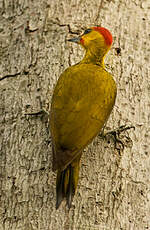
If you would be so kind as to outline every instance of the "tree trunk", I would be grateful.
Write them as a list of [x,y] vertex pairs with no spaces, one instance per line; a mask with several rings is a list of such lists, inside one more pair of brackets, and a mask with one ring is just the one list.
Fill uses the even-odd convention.
[[[20,1],[2,0],[0,4],[0,79],[0,96],[1,100],[0,107],[1,132],[0,141],[0,229],[25,230],[56,230],[62,229],[125,230],[130,229],[141,230],[150,229],[150,168],[149,145],[150,103],[149,99],[150,87],[148,82],[150,37],[149,31],[150,25],[148,18],[148,1],[131,1],[103,0],[99,1],[91,0],[46,0]],[[55,188],[56,174],[52,172],[52,162],[51,139],[49,131],[48,118],[47,114],[27,115],[26,113],[40,112],[44,107],[48,112],[53,88],[61,72],[69,66],[81,60],[84,51],[77,45],[68,43],[66,39],[77,35],[85,29],[94,25],[100,25],[106,27],[112,32],[114,39],[113,47],[109,53],[106,62],[106,68],[114,75],[118,89],[116,104],[104,132],[116,129],[123,125],[136,127],[134,129],[124,130],[120,135],[120,139],[124,144],[124,150],[121,143],[115,145],[113,139],[110,135],[105,139],[99,136],[87,147],[82,156],[79,182],[70,212],[64,202],[56,212],[55,205],[56,199]]]

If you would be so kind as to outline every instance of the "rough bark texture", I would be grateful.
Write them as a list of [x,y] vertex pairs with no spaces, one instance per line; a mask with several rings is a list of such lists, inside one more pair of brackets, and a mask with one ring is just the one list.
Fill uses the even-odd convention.
[[[149,70],[150,42],[150,21],[148,15],[150,8],[149,1],[131,0],[124,1],[112,0],[97,1],[93,0],[42,0],[25,1],[17,0],[1,0],[0,5],[0,112],[1,125],[0,148],[0,229],[24,230],[75,229],[125,230],[129,229],[140,230],[150,229],[150,140],[149,131],[150,117],[149,113],[150,109],[150,86],[148,80]],[[42,113],[36,116],[25,115],[25,113],[37,112],[44,108],[48,110],[53,88],[60,74],[64,69],[80,60],[84,51],[76,45],[67,44],[66,39],[76,35],[91,25],[101,25],[107,28],[113,33],[114,43],[106,61],[106,67],[115,77],[118,87],[118,92],[116,105],[107,124],[107,130],[117,129],[122,125],[130,125],[136,128],[121,133],[120,137],[126,146],[123,151],[120,144],[116,149],[111,137],[104,139],[97,137],[84,153],[82,159],[78,189],[70,212],[65,206],[65,202],[56,212],[55,205],[55,184],[56,174],[51,171],[51,141],[48,124],[48,117]]]

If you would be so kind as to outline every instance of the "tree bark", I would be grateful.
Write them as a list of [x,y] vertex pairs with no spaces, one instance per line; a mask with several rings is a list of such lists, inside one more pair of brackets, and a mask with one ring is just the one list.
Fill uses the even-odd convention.
[[[150,108],[150,86],[148,81],[149,67],[150,45],[148,13],[149,9],[148,1],[129,0],[125,1],[109,0],[102,1],[88,0],[84,1],[78,0],[47,0],[19,1],[1,0],[0,5],[0,95],[1,100],[0,107],[1,134],[0,141],[0,229],[25,230],[49,230],[66,229],[125,230],[129,229],[140,230],[150,229],[150,158],[149,153],[150,139],[149,130],[150,118],[149,114]],[[115,145],[113,139],[110,135],[105,138],[99,136],[87,147],[82,156],[79,183],[72,207],[69,212],[64,202],[58,210],[55,209],[56,196],[55,192],[56,174],[52,172],[52,162],[51,139],[49,129],[48,116],[42,112],[36,115],[27,115],[27,113],[36,113],[45,108],[48,112],[54,85],[60,75],[68,66],[81,60],[84,52],[80,46],[68,43],[66,39],[77,35],[87,28],[94,25],[100,25],[106,27],[112,32],[114,39],[113,46],[106,59],[106,67],[113,75],[117,83],[118,91],[116,104],[104,131],[117,130],[123,125],[136,127],[134,129],[124,130],[119,137],[124,144],[124,150],[122,145]]]

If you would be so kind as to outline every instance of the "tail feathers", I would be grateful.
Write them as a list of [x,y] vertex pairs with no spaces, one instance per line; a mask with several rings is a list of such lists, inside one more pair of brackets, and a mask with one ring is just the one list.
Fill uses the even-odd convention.
[[74,179],[73,175],[74,177],[73,172],[74,174],[73,169],[71,165],[69,165],[69,183],[68,183],[66,195],[68,208],[70,209],[71,207],[72,200],[75,193],[75,185],[74,182],[75,184]]
[[57,173],[56,192],[57,196],[56,205],[56,209],[58,209],[58,208],[65,196],[64,185],[65,175],[65,171],[67,170],[64,170],[64,171],[60,173],[60,172]]
[[68,166],[65,170],[61,171],[58,170],[57,176],[56,187],[57,200],[56,201],[56,209],[58,209],[63,199],[66,198],[68,207],[70,208],[71,206],[72,201],[74,196],[77,185],[79,172],[79,163],[78,161],[77,165],[71,165],[73,164],[68,165]]

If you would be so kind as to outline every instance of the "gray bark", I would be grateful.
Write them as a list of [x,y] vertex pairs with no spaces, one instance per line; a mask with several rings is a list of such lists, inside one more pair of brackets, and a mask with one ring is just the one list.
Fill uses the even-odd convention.
[[[141,230],[150,229],[150,157],[149,152],[150,141],[149,129],[150,117],[149,113],[150,109],[150,87],[148,79],[149,71],[150,21],[148,21],[149,1],[131,0],[123,1],[67,0],[19,1],[1,0],[0,5],[0,94],[1,101],[0,106],[1,133],[0,143],[0,229],[25,230],[36,229],[40,230],[59,229],[105,229],[124,230],[128,229]],[[118,92],[116,104],[106,127],[106,131],[117,129],[122,125],[135,126],[135,130],[131,129],[120,134],[120,138],[126,147],[122,150],[121,145],[116,147],[111,137],[104,139],[98,136],[88,148],[83,152],[78,188],[70,212],[65,206],[65,201],[56,212],[55,207],[56,196],[55,191],[56,174],[51,171],[52,164],[51,141],[47,116],[43,114],[35,116],[25,115],[25,113],[37,112],[44,108],[49,111],[49,106],[53,88],[61,72],[69,66],[81,60],[83,53],[82,48],[67,43],[66,39],[76,35],[92,25],[101,25],[107,28],[112,32],[114,39],[113,46],[106,60],[106,68],[113,74],[118,86]],[[117,54],[117,48],[121,48],[121,53]]]

